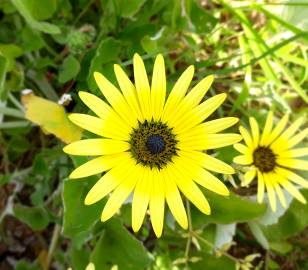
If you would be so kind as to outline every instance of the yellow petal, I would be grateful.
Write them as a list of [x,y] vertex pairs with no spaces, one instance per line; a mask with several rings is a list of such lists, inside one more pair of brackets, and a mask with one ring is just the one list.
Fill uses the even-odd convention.
[[190,140],[198,136],[204,136],[208,134],[213,134],[223,130],[235,124],[238,120],[237,118],[229,117],[227,118],[223,118],[202,123],[196,126],[189,130],[178,135],[177,134],[177,139],[180,140]]
[[259,128],[257,121],[256,122],[255,118],[251,117],[250,116],[249,121],[252,133],[252,137],[253,143],[255,148],[257,148],[259,144],[259,139],[260,135]]
[[260,171],[257,172],[258,180],[257,197],[257,201],[260,203],[262,203],[264,195],[264,189],[265,187],[263,175]]
[[140,106],[142,114],[146,120],[150,120],[152,116],[151,108],[150,91],[150,87],[145,67],[142,58],[137,54],[135,54],[133,58],[133,64],[134,72],[135,84],[139,101]]
[[290,168],[297,169],[301,170],[308,171],[308,161],[304,160],[296,159],[289,159],[279,158],[275,161],[281,166],[282,166]]
[[237,156],[233,158],[233,162],[241,165],[251,165],[253,163],[253,159],[251,155],[240,155],[238,156]]
[[162,118],[161,118],[163,122],[167,122],[168,121],[170,116],[179,103],[183,98],[190,84],[193,77],[194,72],[194,68],[193,66],[189,66],[182,74],[178,80],[175,84],[169,95],[163,110]]
[[197,151],[181,151],[177,154],[179,154],[179,156],[184,156],[194,161],[199,165],[203,167],[208,170],[220,173],[227,174],[232,174],[234,173],[234,169],[229,165],[211,156],[201,152]]
[[282,133],[281,136],[287,139],[288,139],[295,134],[295,133],[303,123],[305,120],[305,118],[303,117],[298,118],[292,125],[291,123],[291,126]]
[[239,130],[245,142],[248,147],[248,148],[253,149],[255,148],[253,142],[252,138],[250,134],[247,129],[242,126],[241,127],[240,125]]
[[233,146],[236,150],[242,154],[250,154],[249,148],[246,146],[242,144],[238,143],[234,144]]
[[93,159],[85,163],[77,168],[70,174],[69,178],[73,179],[86,177],[92,175],[93,175],[109,170],[114,167],[121,162],[130,158],[130,154],[128,152],[124,152],[118,154],[103,156]]
[[151,103],[153,119],[157,122],[159,120],[162,114],[165,101],[166,91],[166,79],[165,68],[164,59],[163,57],[160,53],[156,58],[154,65],[153,72],[151,90]]
[[126,129],[119,129],[117,123],[114,123],[113,128],[114,129],[110,129],[110,128],[107,124],[108,122],[96,117],[90,116],[91,115],[73,113],[69,115],[69,117],[70,121],[86,130],[98,135],[109,138],[121,140],[129,140],[130,138],[130,134],[131,130],[130,128]]
[[293,147],[299,143],[308,136],[308,128],[305,129],[293,137],[289,139],[285,147],[288,146],[286,147],[291,148]]
[[273,175],[269,173],[264,173],[263,175],[265,186],[267,190],[268,199],[269,199],[270,206],[273,212],[275,212],[277,208],[276,202],[276,198],[272,181],[273,181],[272,178]]
[[275,183],[274,186],[274,188],[279,200],[280,201],[282,206],[285,208],[287,207],[286,200],[283,192],[279,184],[277,183]]
[[140,176],[135,188],[133,197],[132,206],[132,227],[134,231],[135,232],[139,231],[140,228],[143,222],[146,211],[149,203],[152,186],[150,175],[151,172],[150,169],[145,167],[141,166],[140,172],[141,170]]
[[125,180],[117,187],[116,188],[111,195],[104,208],[101,217],[101,221],[105,221],[112,217],[119,209],[124,202],[130,194],[134,188],[136,184],[137,180],[138,170],[135,169],[134,171],[127,175]]
[[120,91],[99,72],[95,72],[94,75],[95,80],[99,88],[105,97],[114,109],[121,117],[124,121],[125,121],[132,127],[136,127],[137,123],[137,119],[136,118],[131,112],[131,110]]
[[80,98],[96,115],[105,120],[109,115],[112,110],[112,108],[106,103],[103,100],[92,94],[87,92],[79,91],[78,93]]
[[225,93],[222,93],[208,99],[196,107],[190,109],[192,110],[180,119],[172,124],[175,133],[178,134],[190,129],[195,126],[199,124],[203,121],[209,116],[223,103],[227,96]]
[[64,147],[63,150],[65,153],[73,155],[86,156],[106,155],[110,154],[114,154],[126,151],[126,150],[130,149],[130,144],[126,142],[110,139],[87,139],[75,142],[74,142]]
[[164,221],[164,216],[165,194],[165,183],[158,170],[159,169],[153,168],[151,173],[152,175],[152,189],[149,206],[150,213],[151,217],[151,221],[153,229],[157,237],[161,237]]
[[175,175],[175,180],[177,185],[181,191],[198,209],[202,212],[208,215],[210,214],[211,210],[207,200],[206,199],[203,194],[200,190],[192,180],[186,173],[182,168],[182,167],[178,165],[176,161],[173,161],[175,162],[169,165],[172,173]]
[[201,169],[198,176],[194,178],[194,181],[200,185],[214,192],[223,196],[229,196],[229,191],[225,184],[212,174],[209,172],[203,169]]
[[164,178],[165,182],[165,188],[166,200],[169,207],[175,219],[182,228],[187,229],[188,227],[188,222],[186,213],[185,208],[183,204],[183,202],[177,187],[174,180],[176,176],[171,173],[169,168],[168,167],[161,170],[161,173]]
[[[274,149],[279,153],[285,149],[293,147],[296,144],[304,138],[308,134],[307,132],[303,135],[297,136],[297,135],[290,139],[290,138],[298,129],[302,123],[304,119],[303,118],[299,118],[287,129],[272,143],[271,148]],[[299,138],[299,141],[296,141],[298,140],[293,138]],[[299,135],[301,133],[297,134]],[[280,147],[283,146],[283,148]]]
[[303,178],[297,174],[296,174],[289,170],[280,167],[276,167],[278,168],[275,168],[276,173],[283,177],[288,179],[295,183],[296,184],[303,186],[304,188],[308,188],[308,181]]
[[266,146],[271,144],[281,133],[284,129],[288,121],[289,117],[289,115],[285,115],[279,122],[277,125],[270,134],[266,140]]
[[257,170],[255,169],[254,169],[247,171],[244,175],[244,180],[242,184],[242,186],[246,186],[250,184],[252,180],[256,177],[257,173]]
[[268,139],[269,139],[273,124],[273,114],[271,110],[268,114],[263,131],[260,141],[260,145],[269,145],[269,143]]
[[224,196],[228,196],[229,195],[229,191],[225,185],[217,178],[213,175],[204,169],[199,165],[198,165],[192,160],[184,156],[182,156],[178,159],[177,160],[178,166],[180,166],[195,182],[208,189]]
[[237,134],[228,133],[226,134],[205,134],[190,138],[187,138],[179,141],[177,146],[179,149],[188,150],[200,150],[213,149],[227,146],[235,143],[240,141],[242,138],[241,136]]
[[136,90],[134,85],[120,66],[116,64],[115,66],[114,64],[114,70],[118,83],[123,94],[129,106],[135,115],[140,121],[144,121],[145,119],[142,114]]
[[202,80],[195,86],[193,88],[182,100],[177,107],[177,109],[175,110],[170,111],[167,121],[171,124],[177,121],[185,115],[185,114],[190,113],[191,109],[197,106],[200,102],[210,87],[213,81],[214,77],[211,75]]
[[297,157],[308,156],[308,147],[303,147],[305,148],[300,148],[287,150],[283,152],[280,152],[279,155],[280,158],[293,158]]
[[120,163],[118,163],[118,166],[114,167],[98,180],[88,193],[85,199],[85,203],[86,205],[90,205],[95,203],[100,200],[115,189],[116,187],[126,179],[129,174],[129,172],[134,165],[134,161],[130,158],[126,160],[124,160]]
[[99,98],[89,93],[80,91],[79,95],[81,99],[94,113],[102,119],[103,119],[104,123],[103,128],[105,133],[109,134],[108,137],[114,136],[118,137],[119,136],[126,136],[128,135],[126,134],[131,132],[131,126],[130,126],[121,118],[119,116],[109,105]]
[[304,204],[306,204],[306,200],[304,196],[295,188],[293,184],[285,178],[281,177],[281,176],[276,174],[276,179],[279,183],[280,185],[284,187],[285,190],[289,192],[292,196]]
[[184,99],[191,107],[196,106],[200,103],[202,99],[205,95],[213,83],[214,77],[213,75],[209,75],[203,79],[195,86],[192,89],[187,95]]

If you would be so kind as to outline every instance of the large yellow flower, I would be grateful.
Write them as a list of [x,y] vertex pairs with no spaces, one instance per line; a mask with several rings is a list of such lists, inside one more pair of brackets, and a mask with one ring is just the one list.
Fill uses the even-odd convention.
[[285,128],[290,117],[286,114],[273,129],[273,113],[269,111],[262,135],[260,135],[259,127],[257,122],[254,117],[249,118],[251,133],[241,125],[240,130],[246,144],[235,144],[233,147],[243,155],[235,157],[233,162],[243,165],[249,166],[249,170],[245,173],[243,185],[249,185],[253,179],[257,176],[258,184],[257,198],[258,202],[263,202],[264,190],[266,189],[270,205],[273,211],[276,211],[276,193],[282,206],[286,207],[286,200],[282,188],[289,192],[293,196],[301,202],[306,203],[305,199],[295,186],[292,183],[308,188],[308,182],[300,176],[288,169],[308,170],[308,162],[297,158],[308,155],[308,147],[291,149],[308,136],[308,128],[307,128],[295,135],[296,132],[303,123],[305,118],[299,118],[286,129]]
[[238,134],[216,134],[235,124],[239,119],[230,117],[204,122],[224,101],[226,97],[225,93],[220,94],[203,101],[202,99],[212,84],[213,76],[206,77],[187,93],[188,88],[192,80],[194,72],[194,66],[188,67],[175,84],[166,101],[166,82],[164,60],[162,55],[158,55],[155,61],[151,86],[148,80],[144,64],[140,56],[135,54],[133,59],[135,86],[118,64],[113,67],[121,92],[101,74],[95,71],[94,76],[101,91],[109,104],[89,93],[79,92],[80,99],[99,117],[82,114],[70,114],[70,120],[81,127],[87,130],[105,138],[87,139],[72,143],[64,148],[65,152],[73,155],[100,156],[89,161],[76,169],[71,173],[70,178],[80,178],[99,173],[106,172],[91,189],[85,199],[85,205],[94,204],[108,194],[112,193],[102,212],[101,220],[105,221],[114,215],[129,195],[133,192],[132,207],[132,227],[134,231],[138,231],[142,224],[148,206],[152,225],[157,236],[161,236],[164,219],[164,206],[166,201],[177,222],[185,229],[188,225],[186,213],[179,190],[201,211],[206,214],[210,214],[210,207],[207,200],[195,183],[224,196],[229,194],[228,189],[218,178],[211,174],[208,170],[220,173],[229,174],[234,173],[234,168],[201,151],[226,146],[238,142],[242,137]]

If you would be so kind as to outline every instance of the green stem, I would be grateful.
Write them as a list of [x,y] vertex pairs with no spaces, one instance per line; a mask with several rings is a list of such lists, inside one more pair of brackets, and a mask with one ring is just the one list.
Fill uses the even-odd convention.
[[189,233],[186,245],[185,252],[185,263],[187,268],[188,268],[189,256],[190,249],[192,240],[192,235],[193,231],[191,217],[190,205],[188,199],[186,199],[186,207],[188,219],[188,225]]

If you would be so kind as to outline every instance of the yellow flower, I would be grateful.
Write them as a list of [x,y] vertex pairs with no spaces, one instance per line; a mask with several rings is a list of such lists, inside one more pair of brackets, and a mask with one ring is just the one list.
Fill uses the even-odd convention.
[[[89,263],[86,268],[85,270],[95,270],[95,265],[93,263]],[[72,268],[68,268],[67,270],[72,270]]]
[[308,162],[297,158],[308,155],[308,147],[291,149],[308,136],[308,128],[307,128],[295,135],[296,132],[303,123],[305,118],[299,118],[286,129],[285,128],[290,117],[286,114],[274,128],[273,125],[273,113],[269,111],[262,135],[260,133],[257,121],[253,117],[249,118],[251,133],[241,126],[240,131],[245,141],[246,145],[240,144],[235,144],[234,148],[242,154],[234,158],[234,162],[238,164],[249,166],[249,170],[245,173],[243,185],[247,186],[257,175],[258,183],[257,199],[260,204],[263,200],[265,188],[266,189],[270,205],[273,211],[276,211],[276,194],[283,207],[286,207],[286,200],[281,188],[283,188],[302,203],[306,203],[306,200],[292,183],[308,188],[308,181],[304,180],[302,177],[288,169],[308,170]]
[[99,173],[106,172],[91,189],[84,200],[86,205],[94,204],[108,194],[112,193],[102,212],[101,220],[106,221],[114,215],[129,195],[133,192],[132,207],[132,229],[137,232],[141,227],[148,206],[152,225],[157,237],[161,237],[164,220],[164,207],[166,201],[172,213],[177,221],[183,228],[187,228],[188,224],[186,213],[179,190],[201,211],[206,214],[210,214],[210,205],[198,187],[196,183],[208,189],[225,196],[229,194],[227,187],[216,177],[207,170],[227,174],[234,174],[234,168],[201,151],[222,147],[233,144],[241,140],[241,136],[237,134],[216,134],[235,124],[239,119],[230,117],[204,122],[225,100],[226,94],[222,93],[202,102],[203,97],[212,84],[213,76],[209,76],[205,78],[186,93],[193,77],[194,71],[194,66],[188,67],[175,84],[166,101],[166,80],[164,60],[162,55],[158,55],[155,61],[151,86],[150,86],[143,61],[139,55],[135,54],[133,59],[135,86],[118,64],[113,67],[121,92],[100,73],[95,72],[94,77],[99,87],[109,104],[89,93],[79,92],[80,98],[98,117],[81,114],[70,114],[70,120],[81,127],[105,138],[87,139],[72,143],[64,148],[65,152],[73,155],[100,156],[82,165],[71,173],[70,178],[80,178]]

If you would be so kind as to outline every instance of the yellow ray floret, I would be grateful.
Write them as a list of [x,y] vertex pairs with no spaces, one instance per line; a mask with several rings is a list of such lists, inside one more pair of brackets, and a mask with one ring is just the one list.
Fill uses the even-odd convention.
[[[120,90],[98,71],[94,73],[95,80],[106,101],[86,92],[79,92],[80,98],[96,116],[76,113],[71,114],[69,118],[72,122],[98,136],[98,138],[86,139],[72,143],[64,147],[64,152],[72,155],[91,156],[97,156],[74,170],[70,175],[72,179],[85,177],[96,174],[102,174],[100,178],[88,193],[85,199],[85,204],[90,206],[110,194],[107,202],[101,214],[101,220],[106,221],[119,211],[122,205],[128,197],[132,194],[132,227],[135,232],[139,230],[147,213],[149,214],[154,232],[158,238],[162,235],[165,215],[165,205],[167,205],[175,219],[182,228],[187,229],[188,225],[188,220],[183,202],[182,195],[192,202],[200,211],[208,215],[212,212],[210,206],[200,187],[206,188],[223,196],[229,196],[229,189],[219,178],[211,173],[233,174],[234,170],[231,166],[208,154],[205,150],[224,147],[237,143],[242,139],[242,135],[231,133],[218,133],[238,123],[238,118],[228,117],[204,121],[219,108],[228,96],[222,93],[204,100],[204,96],[211,87],[214,77],[210,76],[203,79],[189,91],[189,87],[194,75],[194,67],[190,66],[184,71],[167,97],[167,86],[164,59],[161,54],[156,57],[154,64],[152,79],[150,84],[142,58],[136,54],[133,59],[133,66],[134,84],[119,65],[114,65],[114,70]],[[283,154],[288,158],[301,155],[305,150],[297,151]],[[290,175],[295,183],[304,181],[294,175]],[[238,146],[245,152],[245,146]],[[248,177],[249,182],[253,175]],[[281,174],[287,173],[283,170]]]
[[[287,128],[286,127],[289,119],[289,115],[285,115],[274,128],[273,112],[269,112],[264,126],[262,134],[260,134],[259,126],[256,120],[252,116],[249,121],[251,132],[241,126],[239,129],[245,141],[245,145],[241,144],[235,144],[234,148],[242,154],[234,158],[234,162],[247,167],[248,169],[244,176],[243,186],[249,185],[256,176],[258,179],[258,192],[257,196],[258,202],[263,202],[264,192],[266,191],[270,207],[275,212],[277,208],[277,198],[283,207],[286,207],[286,202],[284,190],[302,203],[306,203],[306,200],[298,190],[301,187],[308,188],[308,181],[296,173],[290,170],[292,169],[308,171],[308,162],[299,158],[308,156],[308,147],[303,147],[293,148],[303,141],[308,136],[308,128],[299,131],[300,126],[303,124],[305,119],[302,117],[296,120]],[[294,184],[298,185],[297,188]]]

